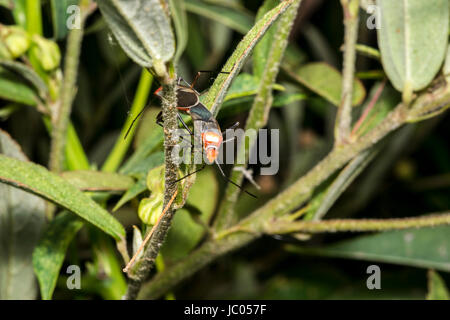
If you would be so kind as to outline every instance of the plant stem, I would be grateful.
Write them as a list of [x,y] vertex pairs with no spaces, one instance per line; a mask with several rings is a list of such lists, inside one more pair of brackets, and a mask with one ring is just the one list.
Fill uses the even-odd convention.
[[[286,11],[277,23],[273,27],[277,28],[272,44],[266,66],[262,75],[258,92],[247,120],[245,129],[247,133],[251,130],[256,132],[266,125],[273,99],[272,88],[278,74],[281,61],[288,43],[288,38],[293,24],[296,17],[301,0],[296,0]],[[222,230],[233,224],[237,218],[234,212],[234,206],[241,191],[235,186],[230,184],[226,190],[225,199],[221,202],[221,206],[215,222],[215,227],[216,231]],[[244,141],[240,144],[237,157],[238,159],[245,158],[245,164],[247,163],[249,152],[256,141],[256,136],[250,138],[248,146]],[[243,171],[232,170],[231,180],[240,185],[243,180]],[[244,167],[246,164],[240,165]]]
[[125,135],[127,132],[134,119],[145,107],[150,91],[152,85],[153,77],[146,69],[143,69],[141,75],[138,86],[131,109],[130,115],[127,119],[115,144],[112,150],[108,156],[102,168],[102,171],[113,172],[117,170],[126,154],[131,143],[136,127],[136,123],[130,130],[129,134],[125,140]]
[[381,60],[381,56],[380,52],[376,49],[366,45],[362,44],[356,44],[355,47],[356,51],[362,55],[375,59],[379,61]]
[[80,0],[79,4],[81,12],[81,24],[80,29],[74,29],[70,31],[67,42],[67,49],[64,70],[64,79],[61,90],[60,103],[54,113],[52,121],[52,137],[49,168],[54,172],[59,172],[63,169],[64,153],[64,149],[66,144],[67,130],[72,104],[74,97],[74,91],[78,70],[79,59],[81,44],[83,37],[83,31],[86,14],[89,4],[89,0]]
[[178,168],[176,163],[172,160],[172,152],[176,142],[174,139],[173,133],[177,127],[177,108],[176,110],[177,99],[175,89],[175,79],[168,79],[163,82],[162,89],[163,100],[162,107],[164,124],[165,176],[164,208],[169,207],[155,230],[148,246],[144,252],[143,256],[129,273],[130,279],[127,291],[123,299],[127,300],[136,298],[142,284],[155,264],[155,260],[163,243],[168,231],[175,211],[171,207],[170,203],[172,197],[176,191],[177,185],[176,181]]
[[358,232],[379,231],[398,230],[402,229],[428,227],[440,225],[450,224],[450,212],[445,212],[447,213],[429,215],[418,217],[391,219],[342,219],[318,221],[296,221],[294,222],[281,220],[272,224],[266,228],[266,232],[270,234],[282,234],[299,232],[304,233],[342,232]]
[[343,67],[341,102],[337,114],[335,128],[335,144],[338,145],[348,142],[350,131],[351,121],[352,123],[351,114],[355,66],[356,52],[355,46],[357,41],[359,17],[358,13],[359,7],[359,0],[341,0],[342,8],[343,6],[345,31],[344,42]]
[[31,1],[26,1],[26,13],[27,29],[28,33],[41,35],[43,34],[42,29],[43,31],[42,24],[41,1],[42,0],[35,0]]

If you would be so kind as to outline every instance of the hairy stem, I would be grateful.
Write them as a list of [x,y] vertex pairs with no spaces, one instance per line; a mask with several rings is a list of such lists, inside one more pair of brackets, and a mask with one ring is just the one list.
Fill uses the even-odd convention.
[[357,39],[359,18],[358,12],[359,8],[359,0],[341,0],[342,8],[343,6],[345,31],[344,42],[343,67],[341,102],[337,114],[335,128],[335,144],[340,145],[347,142],[350,134],[350,129],[352,120],[351,115],[354,76],[355,68],[356,50],[355,48]]
[[[165,157],[165,181],[164,208],[168,205],[172,197],[176,191],[177,186],[176,181],[178,168],[172,157],[172,151],[176,143],[173,136],[173,133],[177,127],[177,112],[176,105],[177,101],[175,89],[175,83],[174,79],[167,79],[162,86],[163,102],[162,106],[164,125],[164,133],[165,137],[164,141]],[[124,299],[135,299],[139,292],[141,286],[155,264],[156,258],[167,234],[175,211],[169,205],[169,208],[161,219],[151,238],[148,246],[144,252],[143,257],[138,261],[133,269],[129,271],[130,281]]]
[[429,215],[418,217],[391,219],[342,219],[318,221],[296,221],[294,222],[281,220],[272,224],[266,228],[266,232],[272,234],[281,234],[302,232],[303,233],[343,232],[361,232],[380,231],[397,230],[411,228],[430,227],[440,225],[450,224],[450,212],[445,212],[447,213]]

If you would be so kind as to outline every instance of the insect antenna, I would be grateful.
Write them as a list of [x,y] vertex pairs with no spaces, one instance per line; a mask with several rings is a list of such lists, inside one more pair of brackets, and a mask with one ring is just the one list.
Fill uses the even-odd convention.
[[215,161],[215,163],[219,169],[223,178],[228,182],[231,183],[237,187],[242,190],[249,195],[256,199],[258,198],[257,196],[251,193],[246,190],[241,186],[236,183],[227,177],[226,176],[223,171],[221,167],[217,161]]
[[175,182],[178,182],[196,173],[201,171],[202,170],[206,167],[205,163],[201,168],[194,171],[188,174],[181,178],[176,180]]
[[125,141],[127,137],[133,127],[135,123],[140,117],[148,108],[151,104],[152,103],[149,103],[143,108],[133,120],[127,130],[126,134],[124,135],[124,139]]

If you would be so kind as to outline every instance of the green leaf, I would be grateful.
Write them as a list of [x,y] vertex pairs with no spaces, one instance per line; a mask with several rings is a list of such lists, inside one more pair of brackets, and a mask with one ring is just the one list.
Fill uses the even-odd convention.
[[381,18],[381,28],[377,29],[378,42],[381,53],[382,62],[385,71],[396,90],[409,92],[425,88],[432,80],[441,66],[444,58],[448,42],[449,8],[448,0],[432,0],[428,1],[418,0],[406,0],[400,1],[378,0]]
[[19,74],[25,79],[29,81],[36,89],[42,99],[44,99],[48,93],[48,88],[44,81],[40,77],[33,69],[25,64],[14,61],[0,59],[0,66],[4,67],[4,68]]
[[[33,250],[38,241],[44,226],[45,220],[45,201],[35,196],[18,189],[8,186],[4,184],[0,184],[0,300],[11,299],[35,299],[37,291],[31,258]],[[0,153],[25,161],[28,161],[17,144],[7,133],[0,131]]]
[[[317,63],[310,63],[298,69],[298,71],[290,74],[294,79],[309,89],[325,99],[334,105],[339,106],[341,98],[342,82],[342,76],[336,69],[325,63],[319,62]],[[365,99],[365,89],[361,82],[357,79],[355,79],[354,84],[352,104],[354,106],[358,105]]]
[[124,191],[130,188],[134,185],[134,181],[130,176],[109,172],[105,172],[89,170],[81,170],[79,171],[69,171],[61,173],[61,176],[66,180],[79,189],[85,191]]
[[436,272],[433,270],[429,270],[428,275],[428,291],[427,300],[449,300],[450,298],[448,290],[444,281],[440,275]]
[[130,187],[120,199],[117,203],[113,209],[113,213],[114,212],[116,211],[126,203],[132,199],[136,197],[143,192],[147,190],[146,181],[146,176],[142,176],[132,187]]
[[23,28],[26,28],[26,19],[27,21],[26,14],[26,1],[28,0],[13,0],[13,4],[14,4],[12,12],[13,14],[14,19],[17,25],[19,25]]
[[137,176],[144,175],[151,169],[164,163],[164,152],[160,151],[157,152],[153,153],[147,157],[135,162],[133,166],[127,165],[122,171],[121,169],[121,173],[124,173],[128,175],[135,175]]
[[184,0],[169,0],[169,2],[177,40],[176,43],[175,61],[178,61],[185,49],[188,41],[188,34],[189,36],[188,29],[187,18]]
[[294,246],[289,246],[287,249],[296,253],[345,258],[397,264],[425,268],[430,268],[450,272],[450,243],[449,239],[450,231],[450,226],[438,226],[418,229],[411,229],[399,231],[392,231],[380,233],[373,235],[360,236],[350,240],[346,240],[333,244],[319,248],[306,248]]
[[[257,94],[260,85],[260,81],[258,77],[252,75],[247,73],[240,73],[236,78],[230,88],[224,100],[224,102],[234,99],[240,98]],[[282,91],[284,88],[283,86],[276,84],[273,87],[273,89]]]
[[118,172],[125,174],[129,174],[132,172],[136,172],[136,167],[143,162],[162,145],[163,139],[163,130],[156,130],[151,134],[149,135],[137,149],[133,154],[121,168]]
[[21,81],[21,79],[11,72],[1,67],[0,68],[0,98],[32,106],[36,105],[38,99],[33,89]]
[[287,0],[282,2],[276,7],[263,16],[243,38],[236,48],[231,56],[227,61],[222,70],[224,72],[229,72],[229,74],[222,74],[217,77],[208,94],[204,102],[207,107],[211,110],[214,115],[217,115],[220,107],[226,95],[228,89],[232,81],[239,73],[246,59],[252,51],[257,43],[264,35],[268,29],[292,4],[293,0]]
[[[53,34],[55,39],[58,40],[63,39],[67,34],[69,30],[67,26],[67,22],[70,16],[67,11],[69,7],[74,5],[78,5],[79,1],[77,0],[51,0],[52,21],[53,25]],[[76,14],[75,12],[70,14]]]
[[96,203],[90,198],[62,178],[50,172],[45,168],[39,165],[14,159],[6,156],[0,155],[0,181],[35,194],[55,203],[73,212],[102,230],[116,239],[119,240],[125,236],[125,230],[121,224],[105,210]]
[[295,102],[300,101],[307,99],[307,95],[303,93],[281,93],[283,94],[276,95],[273,102],[272,106],[275,107],[283,107],[283,106],[291,104]]
[[[271,46],[276,30],[273,28],[269,28],[264,36],[259,43],[255,46],[253,58],[253,72],[256,77],[261,78],[263,72],[265,68],[269,54]],[[275,7],[280,2],[276,0],[265,0],[263,4],[259,9],[256,16],[256,21],[263,17],[267,12]]]
[[238,32],[245,34],[251,27],[253,23],[251,17],[241,12],[225,7],[217,5],[207,3],[196,0],[185,0],[186,8],[189,12],[197,14],[216,21],[221,23]]
[[[203,237],[205,233],[205,227],[201,225],[207,225],[214,212],[218,198],[218,184],[213,170],[205,170],[197,174],[196,182],[190,189],[186,206],[182,209],[178,210],[174,217],[173,221],[166,240],[162,248],[162,253],[165,258],[173,261],[185,257],[199,242]],[[207,197],[205,197],[205,186],[207,186]],[[187,209],[192,207],[192,211]]]
[[101,12],[111,30],[123,49],[131,59],[141,66],[146,68],[163,63],[167,62],[172,59],[175,51],[175,42],[173,34],[167,5],[164,1],[154,0],[141,0],[137,1],[117,0],[103,0],[97,2]]
[[47,300],[51,299],[67,249],[71,241],[83,225],[83,221],[73,216],[72,213],[65,211],[55,217],[51,222],[33,253],[33,266],[39,282],[42,300]]
[[305,220],[312,220],[317,221],[322,219],[342,194],[361,173],[372,161],[374,157],[378,154],[379,148],[375,146],[373,148],[366,150],[358,155],[346,165],[332,182],[327,186],[326,190],[311,200],[310,205],[312,209],[308,210],[308,214],[305,216]]

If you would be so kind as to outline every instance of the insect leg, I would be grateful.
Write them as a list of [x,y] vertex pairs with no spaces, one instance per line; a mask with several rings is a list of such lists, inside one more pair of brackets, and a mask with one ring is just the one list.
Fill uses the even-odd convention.
[[242,190],[249,195],[256,199],[257,198],[258,198],[257,196],[251,193],[246,190],[241,186],[234,182],[225,175],[221,167],[217,161],[215,161],[215,163],[219,169],[221,174],[224,179],[230,183],[231,183],[237,187]]

